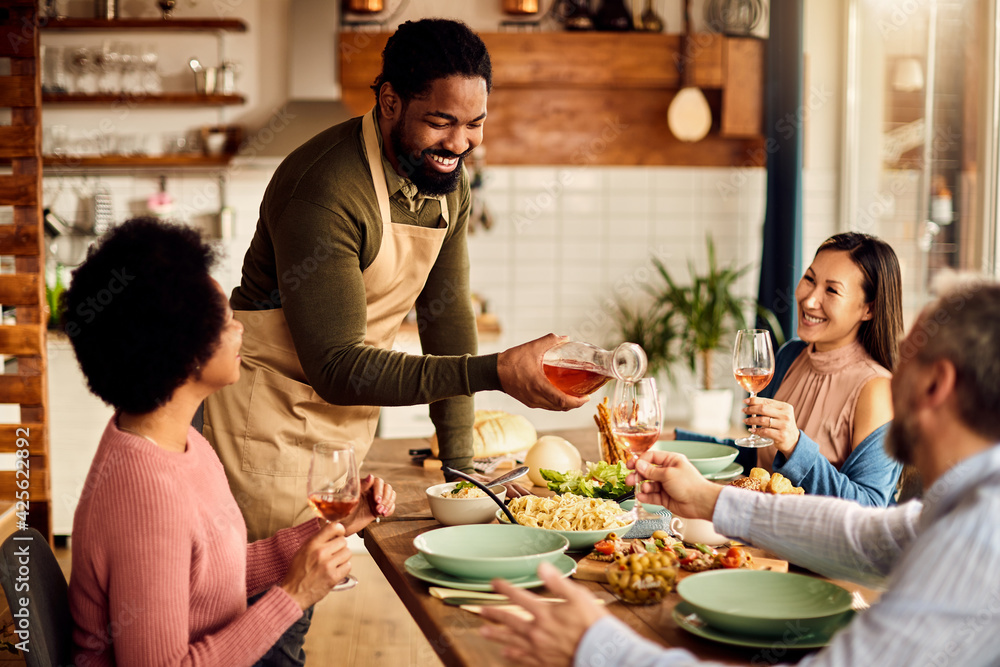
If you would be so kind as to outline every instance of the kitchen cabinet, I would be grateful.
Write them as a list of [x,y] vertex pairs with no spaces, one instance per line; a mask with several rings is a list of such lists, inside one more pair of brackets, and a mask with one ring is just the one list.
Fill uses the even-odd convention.
[[[225,34],[247,32],[246,22],[236,19],[116,19],[112,20],[65,18],[46,20],[41,27],[44,33],[93,32],[113,33],[117,36],[133,32],[147,33],[152,32],[176,33],[183,32],[199,32],[216,37],[218,44],[218,57],[221,62],[225,58]],[[71,93],[45,92],[42,97],[43,105],[53,107],[107,107],[113,109],[144,107],[187,107],[191,108],[222,107],[244,104],[246,100],[241,94],[201,94],[193,92],[167,92],[152,94],[141,92],[89,93]],[[220,155],[185,153],[152,156],[148,155],[45,155],[43,159],[45,167],[58,167],[61,173],[75,168],[98,169],[137,168],[202,168],[215,169],[226,166],[235,154],[235,146]]]
[[[681,35],[643,33],[539,32],[535,33],[480,33],[491,54],[494,87],[490,96],[486,140],[491,165],[625,165],[758,166],[764,163],[763,111],[765,42],[755,38],[734,38],[712,33],[696,33],[690,37],[690,84],[703,89],[713,113],[713,127],[707,138],[695,143],[682,142],[669,133],[666,110],[682,85],[678,67],[681,50]],[[343,32],[340,37],[342,102],[355,114],[365,113],[372,105],[370,85],[381,68],[381,54],[390,33]]]

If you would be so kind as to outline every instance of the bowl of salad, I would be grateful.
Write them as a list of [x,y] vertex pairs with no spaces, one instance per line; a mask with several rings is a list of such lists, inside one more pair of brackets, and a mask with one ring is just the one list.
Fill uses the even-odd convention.
[[[425,492],[432,515],[440,523],[445,526],[471,524],[488,523],[493,520],[497,507],[494,501],[472,483],[465,481],[459,481],[440,484],[427,488]],[[502,484],[489,489],[502,500],[505,498],[506,489]]]

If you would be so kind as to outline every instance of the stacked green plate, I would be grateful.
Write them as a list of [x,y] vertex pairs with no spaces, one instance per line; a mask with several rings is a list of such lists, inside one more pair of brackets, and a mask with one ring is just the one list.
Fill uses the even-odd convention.
[[432,530],[417,536],[414,540],[414,545],[426,561],[436,569],[454,577],[473,580],[489,580],[493,578],[514,579],[534,575],[541,561],[553,563],[561,557],[569,545],[568,540],[556,533],[522,526],[489,524],[469,524]]
[[800,574],[750,570],[718,570],[686,578],[678,583],[677,592],[702,620],[717,630],[745,636],[780,637],[792,630],[802,633],[825,634],[842,625],[851,614],[851,596],[848,591],[828,581]]

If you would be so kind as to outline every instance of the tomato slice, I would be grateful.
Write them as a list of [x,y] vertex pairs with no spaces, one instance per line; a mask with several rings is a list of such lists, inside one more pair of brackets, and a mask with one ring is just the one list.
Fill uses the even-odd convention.
[[594,545],[594,549],[599,552],[606,555],[612,555],[615,551],[615,545],[612,541],[606,540],[601,540]]

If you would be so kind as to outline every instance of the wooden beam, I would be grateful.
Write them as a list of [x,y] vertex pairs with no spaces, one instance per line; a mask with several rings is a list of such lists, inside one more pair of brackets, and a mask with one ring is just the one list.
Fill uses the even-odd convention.
[[38,375],[27,376],[23,375],[0,375],[0,404],[42,404],[42,377]]
[[35,130],[34,126],[0,126],[0,158],[10,158],[33,157],[36,153]]
[[30,226],[14,224],[10,225],[0,225],[0,255],[36,255],[40,254],[38,227],[37,222]]
[[19,76],[1,76],[0,81],[0,107],[32,107],[36,105],[35,86],[35,81],[33,77]]
[[22,439],[28,443],[27,448],[32,455],[46,456],[46,452],[44,447],[45,439],[45,429],[42,423],[23,423],[21,424],[0,424],[0,453],[9,453],[25,448],[17,446],[18,439]]
[[[29,456],[28,461],[28,477],[20,476],[14,471],[0,471],[0,498],[9,499],[16,499],[16,492],[28,490],[30,504],[28,514],[31,515],[31,506],[36,502],[50,500],[49,483],[49,472],[47,468],[47,460],[43,457]],[[28,481],[27,485],[22,484],[24,480]],[[28,488],[22,489],[19,483]]]
[[0,205],[33,206],[38,204],[37,176],[30,174],[17,174],[19,175],[0,176]]
[[0,354],[7,355],[42,355],[44,333],[40,325],[28,325],[10,325],[0,326]]
[[19,306],[40,306],[38,293],[40,284],[39,274],[17,274],[0,275],[0,304]]

